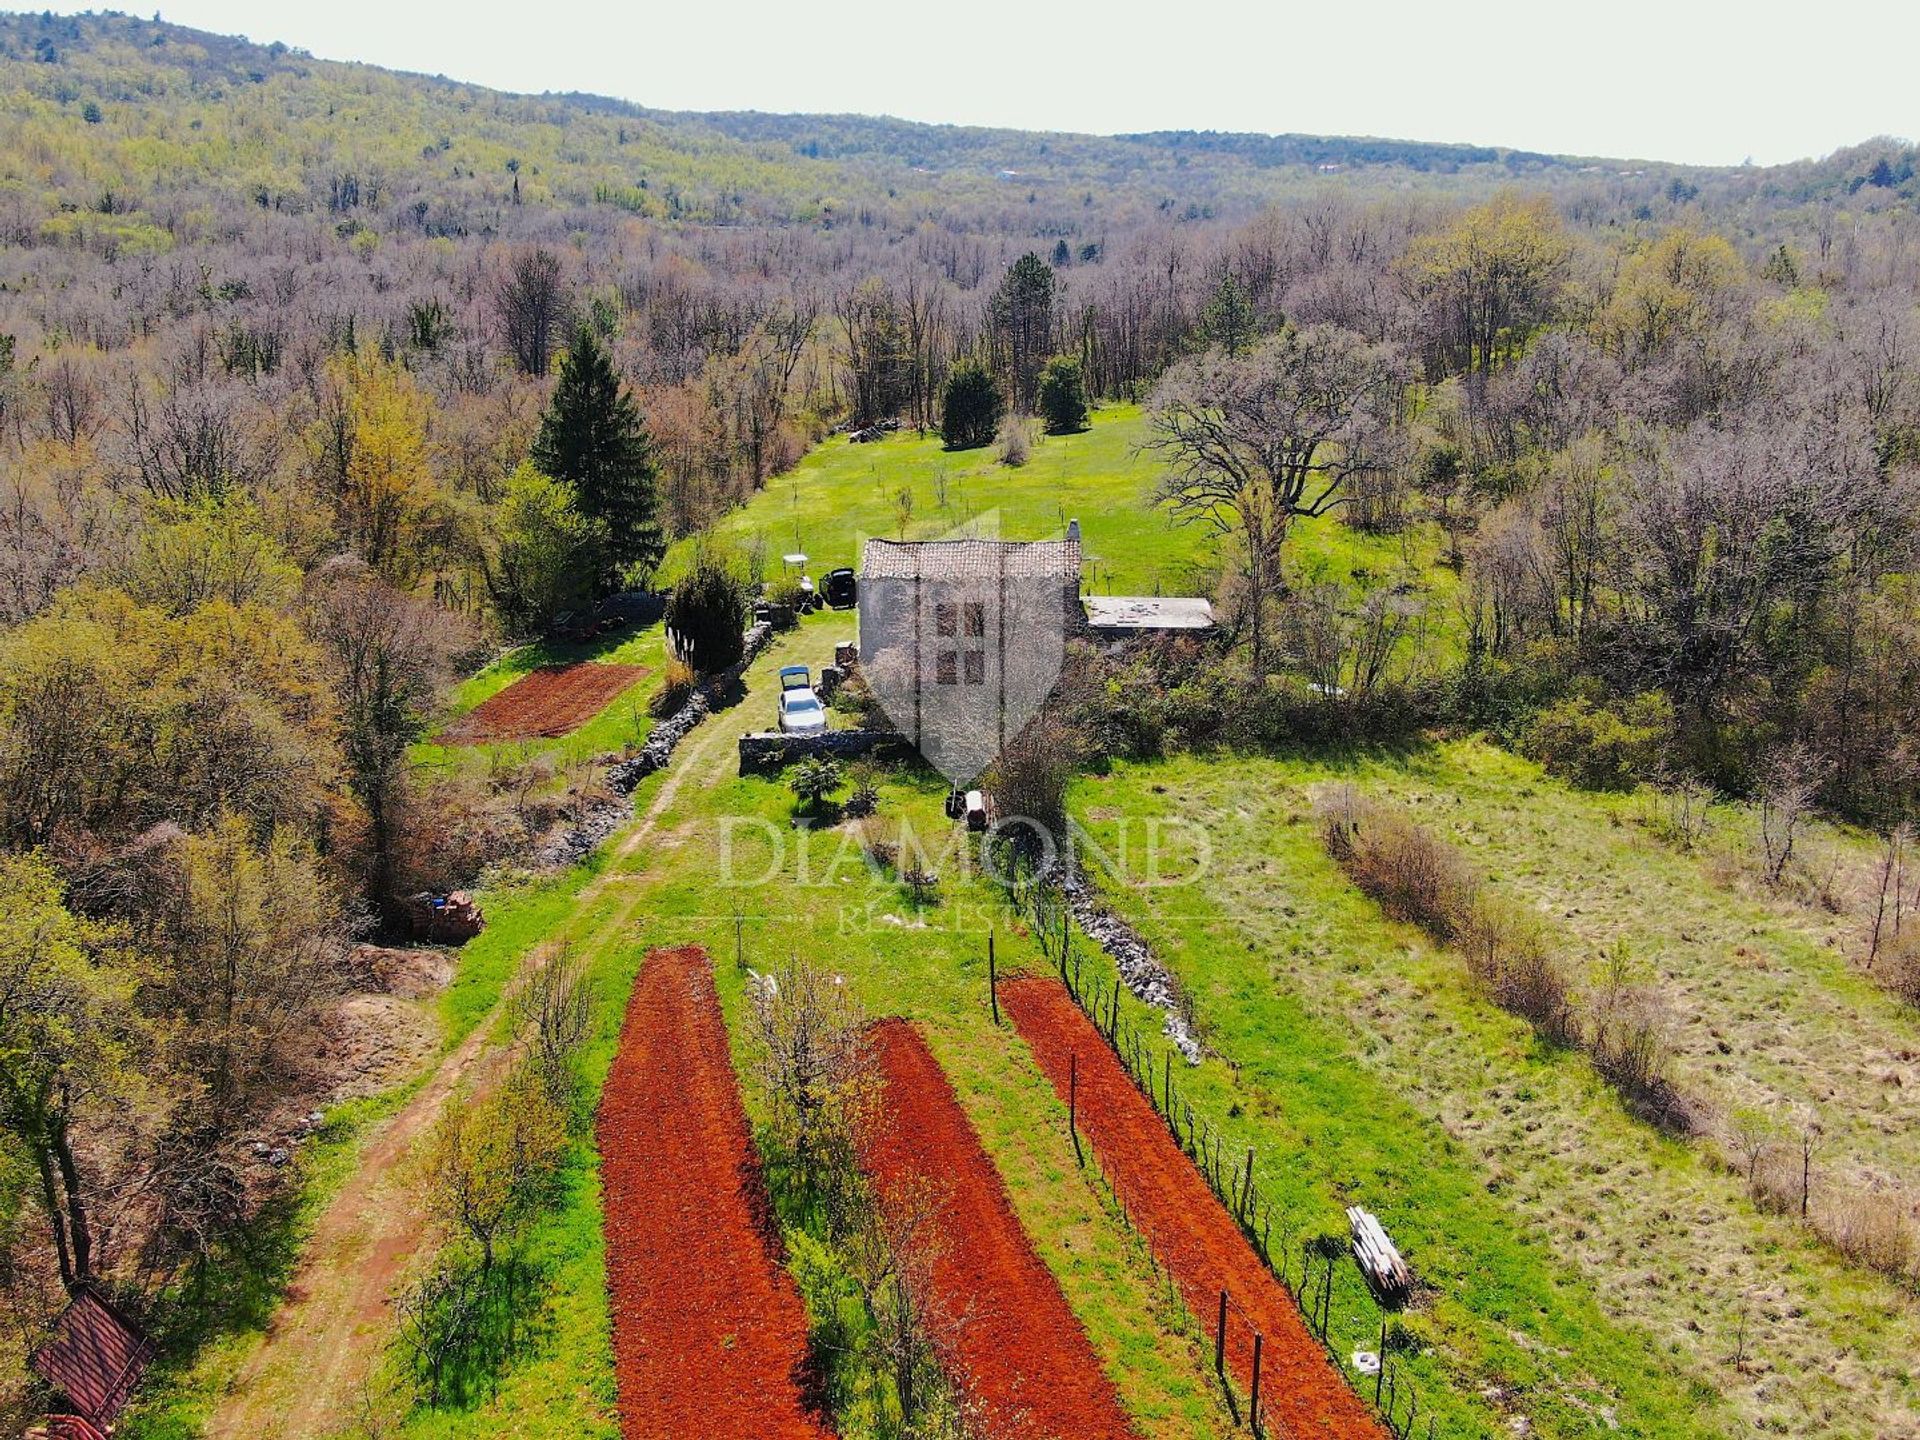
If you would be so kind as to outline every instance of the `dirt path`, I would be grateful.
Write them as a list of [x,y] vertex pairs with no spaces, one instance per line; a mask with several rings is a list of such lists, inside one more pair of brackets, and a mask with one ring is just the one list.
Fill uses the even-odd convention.
[[264,1340],[233,1381],[227,1396],[206,1425],[210,1440],[321,1436],[346,1425],[351,1417],[350,1401],[370,1367],[377,1344],[385,1334],[390,1291],[421,1238],[414,1202],[399,1165],[420,1135],[430,1128],[446,1100],[486,1056],[489,1027],[483,1023],[449,1054],[415,1094],[370,1140],[350,1178],[318,1217],[281,1310]]
[[[508,1001],[505,996],[456,1048],[445,1054],[415,1094],[371,1136],[349,1179],[318,1215],[295,1276],[265,1338],[235,1375],[206,1427],[207,1440],[310,1440],[345,1428],[390,1331],[393,1293],[426,1236],[404,1162],[415,1142],[433,1126],[449,1096],[483,1073],[492,1054],[496,1021]],[[618,877],[614,868],[648,840],[691,773],[708,774],[731,750],[731,731],[723,724],[704,723],[695,731],[639,821],[625,836],[603,872],[581,893],[582,904]],[[580,942],[589,948],[628,925],[638,904],[637,894]]]
[[887,1208],[933,1205],[931,1224],[937,1240],[930,1274],[939,1309],[934,1332],[944,1363],[967,1400],[980,1407],[985,1432],[999,1440],[1135,1440],[1124,1407],[1057,1281],[1035,1251],[1013,1211],[1004,1185],[921,1035],[904,1021],[890,1020],[874,1026],[873,1041],[884,1088],[883,1116],[866,1142],[864,1161]]
[[619,1049],[599,1105],[596,1128],[602,1160],[607,1266],[619,1411],[625,1440],[820,1440],[831,1435],[819,1420],[807,1372],[807,1317],[787,1270],[740,1096],[709,958],[698,946],[650,951],[629,998]]
[[1187,1306],[1211,1331],[1222,1288],[1230,1294],[1234,1309],[1228,1328],[1227,1363],[1244,1389],[1250,1384],[1253,1329],[1264,1336],[1261,1410],[1274,1432],[1301,1440],[1381,1440],[1385,1432],[1331,1364],[1283,1287],[1266,1267],[1099,1034],[1056,980],[1023,978],[1000,986],[1002,1005],[1063,1101],[1068,1095],[1070,1070],[1077,1064],[1079,1125],[1129,1209],[1169,1266]]

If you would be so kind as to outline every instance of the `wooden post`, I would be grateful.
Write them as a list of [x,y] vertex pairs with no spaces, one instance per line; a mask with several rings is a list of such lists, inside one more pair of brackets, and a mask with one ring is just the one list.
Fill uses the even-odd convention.
[[997,1003],[997,966],[995,954],[995,939],[993,930],[990,926],[988,941],[990,1002],[993,1024],[998,1028],[1000,1019]]
[[1382,1385],[1386,1367],[1387,1341],[1387,1313],[1382,1307],[1381,1318],[1381,1333],[1379,1345],[1379,1368],[1376,1372],[1376,1390],[1374,1400],[1377,1409],[1380,1403]]
[[1062,899],[1061,930],[1061,951],[1063,958],[1070,952],[1070,908],[1063,893]]
[[1225,1353],[1225,1340],[1228,1310],[1228,1292],[1223,1288],[1219,1297],[1216,1333],[1215,1358],[1216,1371],[1224,1377]]
[[1260,1405],[1262,1359],[1263,1355],[1263,1337],[1257,1330],[1254,1336],[1250,1404],[1249,1412],[1251,1427],[1256,1435],[1261,1435]]
[[1173,1114],[1171,1077],[1172,1051],[1168,1050],[1165,1057],[1164,1082],[1164,1112],[1170,1119]]
[[1253,1186],[1253,1175],[1255,1152],[1254,1147],[1249,1147],[1247,1152],[1244,1184],[1242,1191],[1242,1201],[1241,1205],[1243,1222],[1250,1211]]
[[1084,1167],[1084,1158],[1077,1132],[1077,1052],[1070,1052],[1070,1131],[1078,1162]]

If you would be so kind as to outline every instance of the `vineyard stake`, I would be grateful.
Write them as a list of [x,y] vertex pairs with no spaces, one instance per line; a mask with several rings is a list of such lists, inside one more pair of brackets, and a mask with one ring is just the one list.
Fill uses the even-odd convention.
[[1249,1412],[1251,1427],[1256,1436],[1261,1435],[1260,1406],[1261,1380],[1263,1349],[1263,1336],[1256,1330],[1253,1343],[1253,1361]]
[[1171,1077],[1172,1053],[1170,1049],[1165,1056],[1164,1083],[1164,1102],[1163,1109],[1170,1118],[1173,1114],[1172,1105],[1172,1092]]
[[1380,1403],[1382,1381],[1386,1367],[1387,1343],[1387,1316],[1383,1307],[1381,1318],[1381,1332],[1379,1353],[1380,1365],[1376,1373],[1376,1383],[1375,1404],[1377,1409]]
[[990,927],[988,941],[990,1004],[993,1023],[996,1028],[1001,1024],[997,1003],[997,966],[995,954],[995,939],[993,931]]
[[1228,1305],[1228,1292],[1222,1288],[1219,1299],[1215,1351],[1215,1359],[1216,1371],[1224,1377],[1225,1349],[1225,1339]]
[[1255,1155],[1254,1148],[1250,1146],[1247,1151],[1245,1180],[1242,1193],[1242,1206],[1243,1224],[1250,1209],[1253,1187],[1253,1175]]
[[1070,1130],[1078,1162],[1084,1167],[1084,1159],[1077,1131],[1077,1052],[1070,1052]]

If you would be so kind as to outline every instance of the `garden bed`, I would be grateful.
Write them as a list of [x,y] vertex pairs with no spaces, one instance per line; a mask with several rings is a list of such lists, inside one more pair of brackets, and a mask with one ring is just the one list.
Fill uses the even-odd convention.
[[935,1344],[964,1401],[979,1411],[985,1433],[993,1436],[1128,1440],[1135,1436],[1117,1394],[1057,1282],[1034,1250],[1011,1208],[1007,1192],[940,1068],[918,1033],[903,1020],[878,1023],[872,1037],[884,1088],[883,1114],[867,1138],[864,1158],[883,1206],[915,1203],[917,1194],[931,1195],[936,1244],[930,1273],[940,1312],[935,1321]]
[[472,744],[566,736],[593,718],[649,672],[646,666],[591,662],[537,668],[495,694],[450,725],[438,739],[441,744]]
[[597,1116],[618,1404],[624,1440],[817,1440],[828,1435],[808,1373],[805,1311],[784,1262],[739,1093],[709,959],[698,946],[650,951],[629,999],[618,1053],[603,1092]]
[[1026,977],[1000,986],[1002,1005],[1064,1103],[1076,1089],[1077,1123],[1127,1210],[1169,1270],[1187,1306],[1213,1333],[1222,1289],[1231,1296],[1225,1361],[1244,1392],[1251,1385],[1254,1331],[1264,1336],[1261,1414],[1272,1432],[1304,1440],[1385,1436],[1380,1425],[1330,1362],[1291,1298],[1219,1201],[1098,1032],[1057,981]]

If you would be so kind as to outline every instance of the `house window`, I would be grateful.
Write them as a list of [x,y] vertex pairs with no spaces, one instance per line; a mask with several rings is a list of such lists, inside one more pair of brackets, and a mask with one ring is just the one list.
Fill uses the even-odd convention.
[[950,650],[941,650],[936,657],[936,680],[939,685],[950,686],[958,684],[958,659],[957,652]]
[[935,608],[936,633],[941,638],[954,637],[957,633],[957,606],[951,602],[937,602]]
[[965,606],[965,634],[971,638],[983,638],[986,633],[986,607],[984,602],[968,602]]
[[985,662],[985,652],[981,650],[967,650],[964,655],[965,683],[969,685],[984,685],[986,669]]

